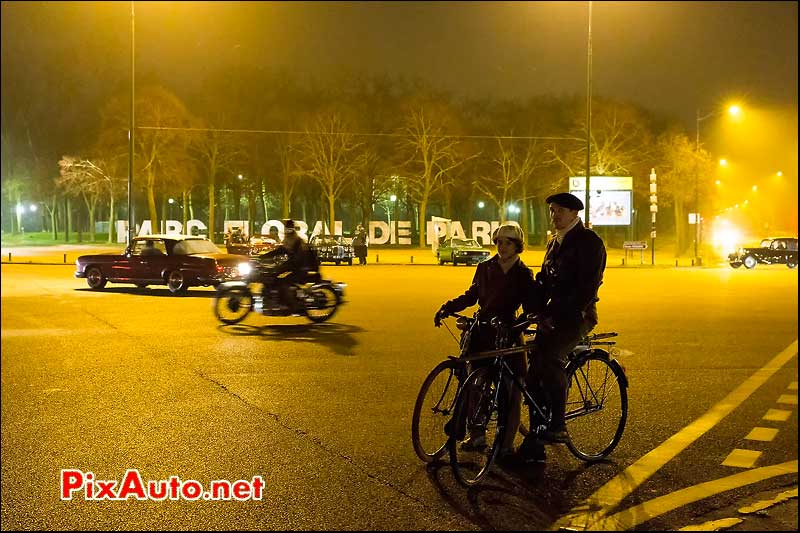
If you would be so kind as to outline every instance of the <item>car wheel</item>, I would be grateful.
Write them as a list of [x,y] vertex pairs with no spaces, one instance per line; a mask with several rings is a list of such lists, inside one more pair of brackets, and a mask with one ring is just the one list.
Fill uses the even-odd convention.
[[169,290],[172,294],[179,294],[184,293],[188,289],[188,285],[185,278],[184,274],[179,270],[172,270],[167,276],[167,286]]
[[350,267],[351,265],[352,267],[353,261],[352,259],[348,259],[347,263]]
[[796,268],[797,264],[795,261],[790,261],[792,260],[788,261],[787,262],[787,267],[791,269],[792,269]]
[[751,269],[755,268],[757,264],[757,260],[753,256],[749,255],[744,258],[743,262],[744,266],[748,269]]
[[340,265],[340,261],[338,260],[336,260],[335,263],[335,265],[338,265],[336,266]]
[[453,257],[452,260],[452,266],[457,266],[457,261],[455,257]]
[[107,280],[103,275],[101,269],[98,267],[92,267],[87,270],[86,275],[87,283],[91,289],[95,290],[104,288],[106,286]]
[[437,255],[437,259],[439,266],[444,265],[444,261],[438,253]]
[[143,289],[148,287],[148,284],[146,283],[137,283],[135,284],[137,288]]
[[740,268],[742,265],[742,263],[740,262],[730,262],[730,266],[733,268]]

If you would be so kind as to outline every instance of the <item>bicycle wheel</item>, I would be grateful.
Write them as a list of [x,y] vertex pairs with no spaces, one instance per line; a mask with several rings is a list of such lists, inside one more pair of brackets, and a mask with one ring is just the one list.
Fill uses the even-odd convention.
[[567,369],[569,384],[565,420],[570,439],[567,443],[568,448],[578,458],[588,462],[600,460],[608,456],[620,441],[626,422],[628,406],[627,395],[627,380],[621,367],[614,361],[609,360],[608,355],[602,352],[595,352],[587,356],[580,357]]
[[457,399],[454,419],[468,438],[465,442],[454,437],[448,441],[451,465],[459,482],[466,486],[475,485],[486,475],[498,452],[501,444],[505,425],[501,403],[502,395],[506,392],[505,388],[498,386],[497,371],[491,367],[484,367],[476,370],[465,380]]
[[424,462],[431,462],[441,457],[445,453],[448,437],[445,432],[445,425],[452,417],[460,381],[459,377],[464,371],[463,364],[453,360],[446,360],[438,364],[428,375],[422,385],[416,400],[412,420],[412,441],[415,452]]

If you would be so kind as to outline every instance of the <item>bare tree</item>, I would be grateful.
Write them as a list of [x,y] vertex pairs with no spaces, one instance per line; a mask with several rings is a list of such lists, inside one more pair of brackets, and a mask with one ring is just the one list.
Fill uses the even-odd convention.
[[208,130],[191,137],[191,151],[197,163],[197,167],[204,176],[208,197],[208,220],[209,238],[214,242],[216,219],[215,215],[216,201],[216,190],[220,176],[224,173],[231,173],[235,162],[242,154],[242,148],[240,143],[234,141],[229,134],[212,129],[213,125],[206,121],[198,121],[197,126]]
[[428,203],[432,195],[439,191],[451,181],[450,172],[467,160],[458,156],[458,139],[445,133],[445,116],[443,110],[426,112],[423,106],[414,106],[407,117],[405,129],[406,135],[403,139],[401,147],[409,156],[403,166],[407,169],[406,187],[411,198],[419,204],[419,246],[424,248],[426,243],[425,232],[426,212]]
[[[659,203],[666,206],[672,205],[675,217],[676,249],[678,253],[684,251],[690,242],[688,219],[686,215],[694,204],[697,195],[706,198],[712,183],[708,177],[713,175],[714,163],[709,153],[702,149],[697,150],[693,142],[683,133],[668,132],[659,137],[658,145],[661,155],[658,160],[662,163],[657,169]],[[697,188],[686,185],[696,183]]]
[[[169,169],[175,169],[178,161],[185,159],[191,137],[186,132],[173,129],[192,127],[193,120],[184,103],[175,95],[161,86],[149,86],[137,91],[136,107],[137,128],[135,134],[135,165],[137,176],[144,176],[143,185],[136,183],[145,190],[150,220],[154,229],[159,228],[159,217],[156,205],[156,193],[160,186],[172,178],[169,174]],[[118,96],[109,102],[103,112],[105,128],[111,128],[124,133],[128,127],[127,99]],[[117,135],[116,139],[125,140],[123,136]]]
[[338,111],[319,114],[313,122],[313,131],[306,129],[303,144],[305,157],[302,166],[306,174],[319,184],[327,202],[331,232],[335,226],[335,201],[341,195],[355,175],[358,163],[362,142],[356,140],[356,136],[351,132],[349,124]]

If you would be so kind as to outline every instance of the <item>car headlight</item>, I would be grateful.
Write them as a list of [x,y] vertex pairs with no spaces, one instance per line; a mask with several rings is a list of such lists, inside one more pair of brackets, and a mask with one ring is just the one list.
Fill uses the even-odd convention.
[[240,276],[245,277],[246,277],[251,273],[252,269],[251,265],[248,263],[240,263],[238,266],[238,271]]

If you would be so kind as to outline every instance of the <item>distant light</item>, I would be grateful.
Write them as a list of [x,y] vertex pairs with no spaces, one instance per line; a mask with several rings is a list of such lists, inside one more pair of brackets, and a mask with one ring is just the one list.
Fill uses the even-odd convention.
[[238,177],[239,180],[242,180],[243,178],[242,174],[239,174]]
[[715,181],[715,183],[717,186],[721,185],[721,181],[719,179]]
[[395,202],[397,200],[397,196],[393,194],[390,197],[390,201],[393,202]]
[[478,207],[482,209],[483,207],[484,209],[485,203],[483,201],[479,201],[478,203]]
[[757,185],[753,185],[752,188],[752,189],[754,192],[758,190],[758,189]]
[[719,165],[722,166],[727,166],[728,163],[726,159],[720,159],[719,161]]
[[729,114],[733,116],[737,116],[741,114],[741,110],[740,106],[736,105],[733,105],[729,107]]
[[21,204],[17,204],[16,209],[16,213],[19,215],[21,215],[25,210],[24,206]]
[[30,211],[32,212],[36,212],[37,210],[37,206],[35,204],[31,204],[30,207]]
[[777,174],[778,177],[782,177],[783,175],[784,174],[780,171],[778,171]]
[[747,204],[748,206],[749,200],[745,200],[743,203],[746,207]]
[[173,204],[174,203],[174,199],[173,198],[169,198],[168,201],[169,204]]

